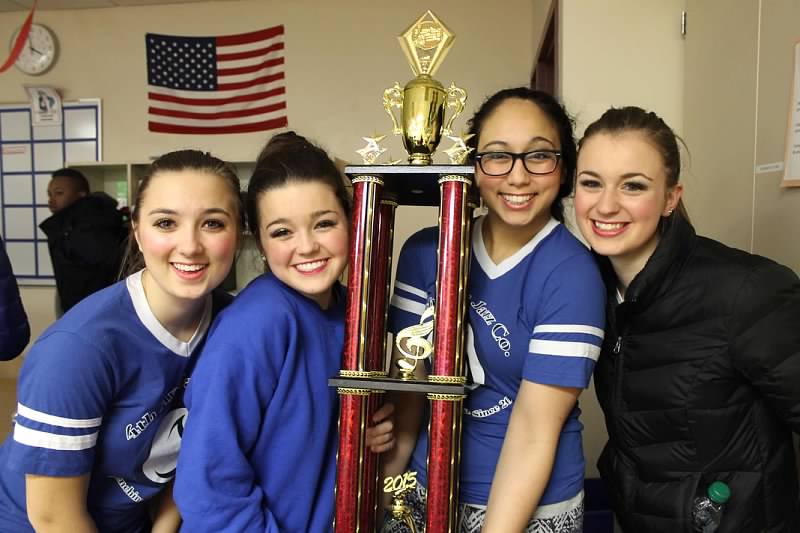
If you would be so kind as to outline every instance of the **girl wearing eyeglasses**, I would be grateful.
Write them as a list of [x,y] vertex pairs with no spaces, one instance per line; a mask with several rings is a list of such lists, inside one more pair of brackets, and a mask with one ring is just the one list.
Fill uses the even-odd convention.
[[[600,275],[588,250],[563,226],[563,199],[572,192],[576,153],[571,121],[562,106],[548,94],[524,88],[501,90],[484,103],[470,122],[478,188],[488,213],[474,221],[472,240],[466,349],[473,388],[465,402],[462,434],[458,532],[552,531],[559,533],[582,532],[584,463],[577,397],[588,384],[603,339],[604,291]],[[400,257],[391,309],[390,328],[394,333],[417,322],[435,297],[437,229],[428,227],[406,241]],[[393,475],[406,469],[418,471],[419,488],[409,496],[418,528],[424,524],[427,447],[427,403],[422,395],[408,395],[397,400],[393,448],[384,460],[386,475]]]

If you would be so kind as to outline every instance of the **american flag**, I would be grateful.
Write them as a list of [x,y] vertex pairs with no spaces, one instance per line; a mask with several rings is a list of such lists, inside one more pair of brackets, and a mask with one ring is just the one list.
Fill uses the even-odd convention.
[[268,130],[287,126],[284,74],[284,30],[283,25],[248,33],[217,37],[192,37],[146,34],[146,43],[148,78],[148,130],[156,132],[186,134],[206,134],[239,133]]

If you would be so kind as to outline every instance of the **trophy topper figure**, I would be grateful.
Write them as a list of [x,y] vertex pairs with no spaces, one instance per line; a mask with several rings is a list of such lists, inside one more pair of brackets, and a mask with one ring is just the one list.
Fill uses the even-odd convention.
[[[413,72],[416,77],[401,88],[398,82],[383,92],[384,109],[392,120],[394,134],[402,135],[404,146],[409,155],[409,163],[417,165],[429,165],[432,161],[432,156],[443,135],[451,135],[453,122],[463,111],[467,96],[466,92],[452,83],[445,91],[441,83],[432,78],[451,47],[455,36],[429,9],[398,38]],[[445,124],[445,108],[452,109],[452,115]],[[401,109],[400,121],[394,114],[394,109]]]
[[402,34],[397,37],[416,77],[423,73],[433,77],[452,46],[455,36],[429,9]]

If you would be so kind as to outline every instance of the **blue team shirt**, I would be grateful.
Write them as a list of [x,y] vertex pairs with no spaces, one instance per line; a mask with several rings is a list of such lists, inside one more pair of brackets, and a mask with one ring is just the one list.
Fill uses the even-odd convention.
[[[462,503],[486,505],[492,481],[515,399],[523,379],[542,384],[580,388],[588,386],[603,339],[605,293],[599,272],[588,250],[561,224],[551,219],[536,236],[512,256],[495,265],[489,256],[483,243],[482,228],[484,217],[476,220],[473,232],[465,349],[473,387],[464,404],[461,453],[460,497]],[[399,261],[390,312],[390,329],[393,333],[418,322],[426,307],[434,303],[436,287],[436,256],[438,228],[428,228],[417,233],[404,244]],[[580,409],[576,405],[564,424],[550,480],[539,505],[563,502],[575,496],[582,490],[585,467],[581,441]],[[422,431],[409,467],[417,472],[422,483],[426,484],[427,434]]]
[[174,476],[186,412],[182,398],[193,357],[199,351],[212,316],[212,303],[209,295],[200,325],[188,343],[178,340],[161,325],[151,311],[143,291],[140,272],[85,299],[43,333],[31,349],[22,368],[18,384],[18,404],[13,431],[0,450],[0,531],[32,531],[25,510],[25,474],[60,477],[91,474],[86,504],[99,530],[104,533],[149,531],[148,503]]
[[326,382],[340,370],[344,335],[345,294],[340,285],[334,286],[334,300],[326,310],[278,280],[273,274],[265,274],[253,280],[215,321],[185,397],[189,412],[173,495],[184,520],[182,530],[189,533],[259,532],[263,533],[331,531],[333,525],[339,395]]

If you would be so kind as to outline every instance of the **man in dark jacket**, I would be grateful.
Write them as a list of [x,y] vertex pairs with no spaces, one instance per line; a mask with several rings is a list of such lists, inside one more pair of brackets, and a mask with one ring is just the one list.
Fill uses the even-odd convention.
[[61,310],[65,312],[85,297],[113,283],[118,275],[127,231],[121,214],[117,209],[117,202],[103,192],[90,194],[87,178],[77,170],[67,168],[55,171],[48,187],[49,206],[53,215],[42,222],[39,226],[47,236]]
[[7,361],[13,359],[24,350],[30,338],[30,329],[28,320],[22,304],[18,287],[3,241],[0,238],[0,360]]

